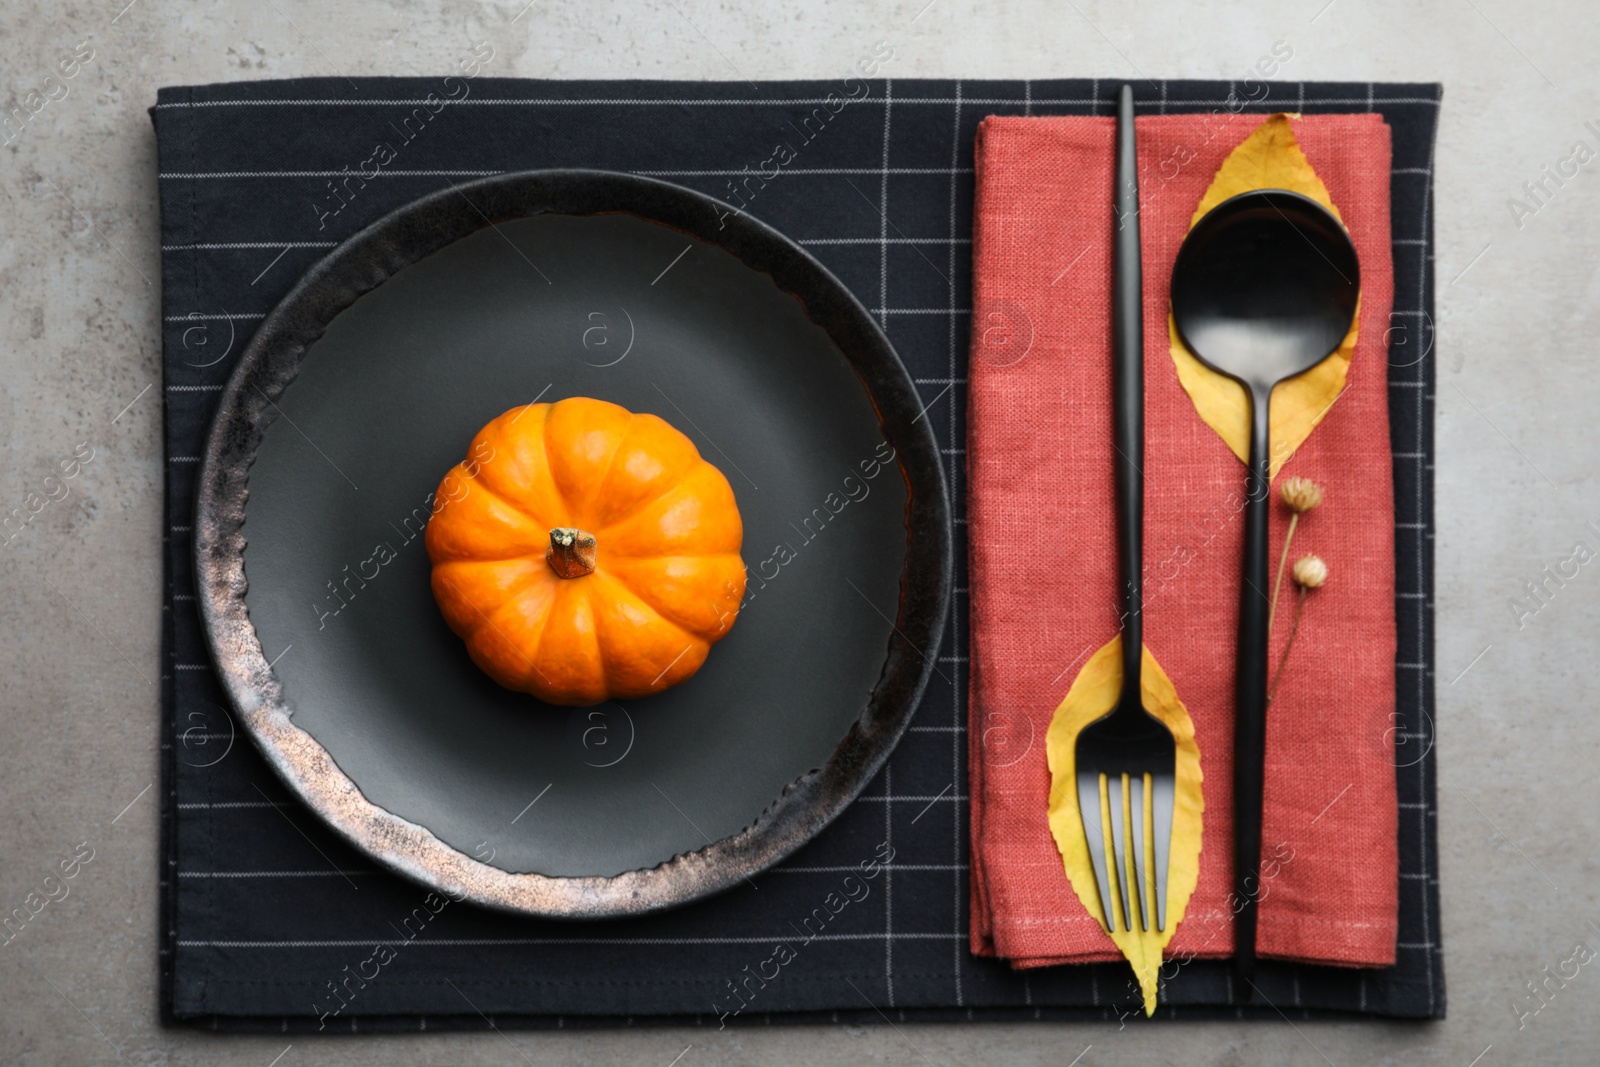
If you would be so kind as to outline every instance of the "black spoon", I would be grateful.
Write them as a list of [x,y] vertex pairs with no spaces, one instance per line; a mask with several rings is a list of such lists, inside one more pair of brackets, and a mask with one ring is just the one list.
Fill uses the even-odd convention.
[[1234,772],[1235,998],[1248,1003],[1253,985],[1261,840],[1268,645],[1268,498],[1270,491],[1270,396],[1277,383],[1311,369],[1338,349],[1354,318],[1359,290],[1359,264],[1352,241],[1340,222],[1316,202],[1291,191],[1256,190],[1227,199],[1203,217],[1188,234],[1177,256],[1171,286],[1173,316],[1182,341],[1204,364],[1244,386],[1251,406],[1248,488],[1237,659]]

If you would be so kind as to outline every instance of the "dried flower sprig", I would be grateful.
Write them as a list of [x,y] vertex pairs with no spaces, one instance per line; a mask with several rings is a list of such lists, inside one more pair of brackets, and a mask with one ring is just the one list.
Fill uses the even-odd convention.
[[1305,590],[1320,588],[1326,583],[1329,572],[1326,562],[1314,554],[1308,554],[1296,562],[1292,571],[1295,582]]
[[1324,491],[1322,487],[1310,479],[1296,476],[1285,479],[1281,487],[1281,493],[1285,502],[1297,515],[1315,509],[1324,499]]
[[1295,476],[1285,479],[1280,488],[1282,498],[1292,513],[1276,576],[1269,610],[1268,633],[1273,633],[1277,605],[1290,548],[1301,515],[1314,509],[1322,503],[1324,496],[1324,489],[1309,478]]
[[1329,568],[1322,558],[1314,554],[1308,554],[1296,561],[1292,569],[1293,578],[1298,590],[1296,608],[1291,625],[1291,631],[1282,657],[1268,690],[1267,700],[1270,704],[1276,692],[1297,636],[1306,599],[1311,590],[1320,588],[1326,584],[1329,576]]

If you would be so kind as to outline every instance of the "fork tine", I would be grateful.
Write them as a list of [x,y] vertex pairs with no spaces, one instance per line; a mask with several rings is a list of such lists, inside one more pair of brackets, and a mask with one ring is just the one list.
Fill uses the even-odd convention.
[[1155,861],[1155,882],[1157,929],[1165,932],[1167,915],[1167,899],[1168,867],[1175,798],[1175,776],[1171,773],[1152,774],[1152,814]]
[[1123,923],[1126,930],[1132,931],[1133,927],[1128,889],[1127,848],[1127,836],[1125,830],[1127,815],[1128,777],[1125,773],[1115,776],[1117,788],[1109,798],[1110,802],[1113,856]]
[[1133,861],[1133,881],[1137,898],[1140,929],[1149,931],[1151,913],[1147,878],[1150,868],[1150,860],[1146,854],[1146,843],[1149,838],[1146,832],[1145,816],[1150,806],[1146,803],[1149,775],[1141,774],[1129,780],[1131,807],[1131,853]]
[[1103,776],[1097,773],[1081,771],[1077,774],[1079,809],[1089,853],[1098,888],[1106,930],[1111,933],[1115,928],[1108,874],[1102,814],[1101,793]]

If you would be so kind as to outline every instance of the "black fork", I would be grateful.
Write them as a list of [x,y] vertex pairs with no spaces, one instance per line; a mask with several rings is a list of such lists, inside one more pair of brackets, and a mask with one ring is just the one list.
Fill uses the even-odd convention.
[[1144,437],[1143,416],[1142,277],[1139,240],[1137,163],[1132,89],[1124,85],[1119,99],[1115,198],[1117,225],[1114,240],[1113,376],[1116,507],[1122,604],[1122,688],[1113,710],[1081,730],[1076,742],[1075,764],[1079,806],[1107,930],[1116,931],[1119,911],[1123,930],[1166,930],[1166,892],[1175,789],[1175,740],[1169,728],[1144,708],[1142,696],[1142,542]]

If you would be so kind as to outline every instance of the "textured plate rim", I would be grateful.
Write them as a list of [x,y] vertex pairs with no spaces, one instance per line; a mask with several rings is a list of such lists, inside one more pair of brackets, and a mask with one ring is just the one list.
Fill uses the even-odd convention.
[[[403,206],[351,236],[312,267],[264,319],[225,385],[200,461],[193,530],[197,602],[215,670],[252,739],[284,784],[345,840],[387,868],[457,899],[540,918],[599,919],[639,915],[676,907],[727,889],[792,854],[841,814],[881,769],[905,731],[932,674],[945,623],[952,591],[953,533],[941,455],[912,380],[881,329],[844,285],[795,242],[761,222],[703,194],[660,180],[598,170],[533,170],[499,175],[446,188]],[[464,854],[426,829],[369,801],[318,741],[292,722],[293,709],[264,653],[245,604],[244,537],[249,470],[264,434],[278,414],[275,401],[293,381],[306,354],[338,314],[400,270],[486,226],[547,213],[574,215],[629,213],[719,246],[799,300],[806,314],[845,356],[874,406],[907,488],[907,548],[899,606],[880,677],[857,719],[824,764],[798,777],[743,830],[650,867],[609,876],[565,877],[503,871]]]

